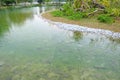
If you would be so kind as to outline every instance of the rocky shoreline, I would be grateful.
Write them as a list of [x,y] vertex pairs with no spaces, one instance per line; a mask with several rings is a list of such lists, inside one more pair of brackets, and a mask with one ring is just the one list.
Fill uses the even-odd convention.
[[84,32],[91,33],[101,34],[106,36],[116,38],[120,38],[120,33],[116,32],[112,32],[112,31],[100,29],[89,28],[77,25],[68,24],[55,22],[54,21],[55,25],[56,25],[60,28],[67,30],[76,31]]
[[60,22],[56,22],[43,18],[43,19],[49,23],[52,23],[53,24],[59,28],[66,30],[74,31],[78,31],[83,32],[92,33],[104,35],[108,37],[116,38],[120,39],[120,32],[115,32],[108,30],[101,29],[89,28],[85,26],[81,26],[73,24],[69,24]]

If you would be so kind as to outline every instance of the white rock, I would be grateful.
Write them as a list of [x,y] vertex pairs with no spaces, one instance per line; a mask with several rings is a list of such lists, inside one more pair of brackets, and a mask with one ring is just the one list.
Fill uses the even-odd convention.
[[44,19],[47,21],[54,24],[55,25],[60,28],[65,29],[63,30],[77,31],[85,32],[92,33],[100,34],[110,37],[116,38],[120,38],[120,33],[118,32],[108,31],[110,30],[98,29],[90,28],[82,26],[70,24],[63,23],[59,22],[55,22],[48,20]]

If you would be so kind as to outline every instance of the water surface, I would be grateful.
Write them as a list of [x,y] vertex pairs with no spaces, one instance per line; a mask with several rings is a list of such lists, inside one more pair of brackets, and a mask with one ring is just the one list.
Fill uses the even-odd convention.
[[59,29],[59,28],[50,23],[45,21],[40,15],[40,13],[49,9],[51,7],[45,8],[47,7],[35,7],[31,8],[15,9],[10,10],[6,10],[0,11],[0,80],[120,80],[120,40],[118,39],[113,39],[110,37],[106,37],[103,35],[98,34],[84,33],[76,31],[68,31],[63,29]]

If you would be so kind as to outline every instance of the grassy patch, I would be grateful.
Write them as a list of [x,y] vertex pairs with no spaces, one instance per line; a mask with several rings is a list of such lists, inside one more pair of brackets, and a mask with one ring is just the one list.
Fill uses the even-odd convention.
[[[86,14],[85,13],[75,12],[74,14],[72,10],[70,10],[66,12],[65,13],[59,10],[55,10],[57,11],[53,11],[51,12],[52,16],[57,17],[63,17],[67,18],[71,20],[79,20],[86,17]],[[68,13],[69,13],[69,14],[68,15]]]
[[75,12],[77,13],[72,14],[74,15],[68,16],[68,19],[75,20],[79,20],[86,17],[86,14],[85,13]]
[[75,12],[73,8],[71,8],[70,4],[66,3],[68,4],[63,5],[62,8],[64,10],[59,11],[61,10],[58,10],[51,12],[52,16],[57,17],[64,17],[71,20],[79,20],[86,17],[86,14],[82,12]]
[[62,17],[63,16],[63,12],[59,10],[55,10],[57,11],[52,11],[51,14],[55,17]]
[[114,18],[104,14],[100,15],[99,15],[97,19],[101,22],[106,23],[113,23],[114,22]]
[[[58,10],[53,11],[51,12],[52,16],[57,17],[62,17],[72,20],[80,20],[88,17],[86,13],[82,12],[74,12],[71,10],[69,10],[65,12]],[[99,14],[101,15],[93,16],[93,18],[98,18],[95,20],[97,20],[102,23],[104,23],[111,24],[115,22],[115,21],[114,17],[110,16],[107,14]]]

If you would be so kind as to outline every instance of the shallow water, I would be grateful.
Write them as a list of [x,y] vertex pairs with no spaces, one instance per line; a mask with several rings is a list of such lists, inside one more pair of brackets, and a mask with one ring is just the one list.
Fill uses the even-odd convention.
[[10,10],[6,10],[0,11],[0,80],[120,80],[120,40],[118,39],[114,39],[110,37],[106,37],[103,35],[98,34],[84,33],[77,31],[70,31],[58,28],[55,25],[48,22],[43,19],[40,15],[40,13],[49,9],[51,7],[45,8],[47,7],[32,7],[34,8],[29,8]]

